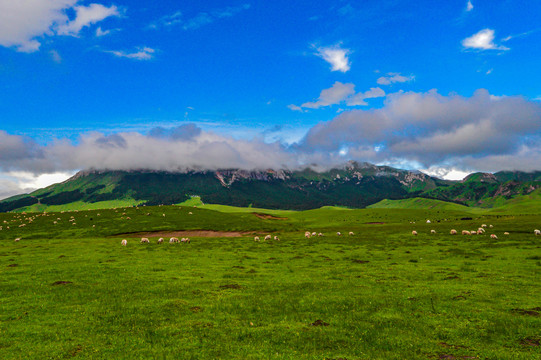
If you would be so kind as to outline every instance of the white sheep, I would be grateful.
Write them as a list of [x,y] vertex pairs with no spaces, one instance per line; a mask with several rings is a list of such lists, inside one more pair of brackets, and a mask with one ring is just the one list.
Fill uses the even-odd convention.
[[162,244],[164,240],[163,238],[159,238],[157,241],[158,244]]
[[350,230],[349,235],[350,236],[354,236],[354,232],[351,232]]
[[412,231],[412,235],[415,236],[419,235],[418,234],[417,231],[413,230],[415,231]]
[[471,233],[470,232],[466,230],[462,230],[462,235],[471,235]]
[[169,241],[170,245],[171,244],[178,242],[178,238],[175,237],[171,237]]
[[183,238],[182,237],[181,242],[186,243],[190,243],[190,238]]
[[311,233],[308,231],[305,232],[305,237],[308,238],[312,237],[311,236]]
[[22,238],[18,238],[14,239],[15,242],[19,242],[21,239]]
[[272,236],[271,238],[271,235],[266,235],[264,239],[265,241],[270,240],[271,240]]
[[490,237],[492,239],[498,239],[498,238],[495,234],[491,234]]
[[324,235],[324,234],[320,232],[319,234],[318,232],[318,237],[323,237]]
[[536,236],[541,235],[541,230],[536,229],[535,228],[534,233]]
[[316,232],[312,232],[311,235],[312,236],[316,236]]
[[504,235],[510,235],[510,233],[508,232],[504,232]]
[[259,236],[255,236],[254,239],[254,241],[259,242],[260,240]]
[[121,245],[124,246],[128,245],[127,244],[127,240],[125,239],[124,239],[121,241]]
[[142,237],[140,242],[143,243],[149,243],[149,239],[144,237]]
[[457,233],[458,232],[454,229],[451,229],[450,232],[451,235],[456,235]]
[[342,235],[341,232],[337,232],[336,234],[337,236],[341,236]]
[[432,233],[430,234],[436,234],[436,231],[434,230],[429,231]]
[[274,240],[276,241],[280,241],[279,237],[278,236],[274,236]]

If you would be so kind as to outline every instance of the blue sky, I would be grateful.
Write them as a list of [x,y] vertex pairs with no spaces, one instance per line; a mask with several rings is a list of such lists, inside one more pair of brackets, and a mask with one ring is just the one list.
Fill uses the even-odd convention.
[[[32,187],[39,175],[60,173],[66,176],[86,167],[153,167],[153,163],[137,162],[143,152],[165,160],[156,167],[174,170],[193,166],[215,168],[221,164],[243,167],[292,167],[315,163],[326,167],[352,159],[420,169],[442,176],[473,171],[526,170],[541,169],[541,119],[540,115],[541,81],[541,3],[528,1],[280,1],[154,1],[0,0],[0,185],[6,194]],[[173,158],[148,144],[154,144],[156,128],[161,129],[160,140],[175,149]],[[469,146],[471,140],[460,141],[473,133],[479,134],[479,146]],[[102,157],[92,158],[88,155],[105,150]],[[174,160],[187,157],[198,159],[190,162]]]

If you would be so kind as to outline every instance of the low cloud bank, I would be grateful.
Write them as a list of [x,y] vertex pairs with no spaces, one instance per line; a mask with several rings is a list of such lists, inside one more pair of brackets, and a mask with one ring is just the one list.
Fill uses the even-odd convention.
[[[84,134],[74,143],[65,139],[57,139],[46,145],[40,145],[30,138],[10,134],[0,130],[0,175],[16,171],[30,172],[35,175],[75,171],[81,169],[111,169],[122,170],[145,169],[173,171],[183,171],[191,169],[218,169],[223,168],[260,169],[274,168],[293,169],[310,165],[322,170],[353,160],[400,166],[407,164],[421,168],[444,168],[462,171],[541,170],[541,105],[519,96],[497,97],[491,95],[485,90],[478,90],[471,98],[455,95],[444,96],[433,90],[425,93],[401,92],[388,95],[383,109],[345,111],[331,120],[314,125],[298,143],[288,145],[278,142],[264,142],[263,136],[249,140],[236,139],[230,136],[203,130],[194,124],[185,124],[172,128],[155,128],[144,134],[136,132],[120,132],[112,134],[93,132]],[[13,182],[4,182],[0,186],[6,189],[13,188]]]

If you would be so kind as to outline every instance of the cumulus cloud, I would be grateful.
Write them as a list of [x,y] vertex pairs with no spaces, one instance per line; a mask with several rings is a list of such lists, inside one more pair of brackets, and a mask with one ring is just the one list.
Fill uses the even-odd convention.
[[331,64],[331,71],[340,71],[345,73],[350,70],[350,62],[348,56],[352,51],[348,49],[341,49],[340,44],[328,47],[320,47],[316,49],[317,51],[315,54]]
[[[57,139],[46,145],[41,145],[29,138],[0,131],[0,173],[27,172],[37,175],[72,171],[91,168],[124,170],[143,169],[174,171],[193,169],[219,169],[228,168],[257,169],[278,168],[293,169],[314,164],[319,170],[341,164],[351,159],[395,166],[414,163],[416,167],[444,173],[444,169],[459,171],[541,170],[541,103],[518,96],[496,97],[481,89],[468,98],[458,95],[441,95],[435,90],[424,93],[400,92],[387,95],[383,108],[367,110],[357,109],[343,112],[330,121],[321,122],[310,128],[304,136],[295,143],[287,145],[278,141],[269,142],[264,140],[267,134],[258,133],[250,140],[203,130],[192,123],[170,128],[157,127],[144,134],[139,132],[119,132],[108,134],[97,132],[84,133],[75,143],[65,139]],[[273,133],[285,131],[278,127],[269,130]],[[281,138],[270,135],[269,140]]]
[[462,44],[465,49],[484,50],[499,50],[506,51],[510,49],[502,45],[498,45],[494,43],[495,31],[487,28],[482,30],[475,34],[463,40],[462,39]]
[[314,102],[307,102],[302,104],[301,107],[306,108],[310,108],[315,109],[326,106],[337,104],[343,101],[347,98],[355,93],[354,89],[355,85],[351,83],[344,84],[340,82],[336,81],[331,88],[322,90],[318,100]]
[[386,94],[385,91],[378,87],[376,88],[370,88],[370,90],[363,92],[358,93],[348,98],[346,102],[348,106],[351,106],[368,105],[365,100],[366,99],[382,97],[385,97]]
[[287,106],[292,110],[297,111],[303,111],[303,108],[316,109],[345,102],[349,106],[369,105],[363,100],[371,98],[384,97],[386,93],[380,88],[372,88],[365,92],[355,93],[355,85],[351,83],[346,83],[346,84],[336,81],[330,88],[322,90],[319,97],[316,101],[302,103],[302,106],[292,105]]
[[[388,95],[384,108],[366,111],[360,110],[346,111],[331,121],[320,123],[310,129],[305,137],[298,145],[301,150],[307,152],[315,152],[320,151],[335,152],[346,146],[368,149],[373,148],[378,150],[369,161],[380,161],[384,159],[408,159],[426,166],[442,163],[451,159],[456,163],[465,158],[480,159],[484,157],[505,154],[510,157],[517,152],[525,138],[541,138],[541,107],[536,103],[520,97],[511,96],[494,98],[485,90],[478,90],[470,99],[456,95],[444,96],[432,91],[425,93],[408,92]],[[541,169],[541,163],[537,162],[537,167]]]
[[[41,45],[41,38],[45,36],[64,35],[76,35],[84,27],[102,20],[110,16],[118,16],[118,10],[115,6],[107,7],[97,4],[92,4],[87,7],[83,6],[75,6],[79,0],[1,0],[0,5],[0,46],[13,47],[20,52],[33,52],[38,51]],[[70,21],[65,11],[73,8],[77,12],[74,20]]]
[[466,5],[466,11],[468,12],[472,11],[474,7],[471,1],[472,0],[468,0],[468,1]]
[[76,13],[75,19],[66,23],[66,24],[59,26],[57,32],[60,35],[68,35],[77,36],[82,29],[112,16],[120,16],[120,13],[118,9],[115,5],[108,7],[98,4],[93,3],[88,6],[75,6],[74,9]]
[[393,73],[391,72],[386,75],[388,76],[383,76],[377,79],[377,83],[381,85],[390,85],[394,83],[402,83],[411,81],[415,79],[414,75],[404,76],[399,73]]
[[129,52],[118,50],[104,50],[104,52],[112,54],[117,57],[122,57],[137,60],[149,60],[153,59],[156,50],[152,48],[148,47],[138,47],[135,51]]

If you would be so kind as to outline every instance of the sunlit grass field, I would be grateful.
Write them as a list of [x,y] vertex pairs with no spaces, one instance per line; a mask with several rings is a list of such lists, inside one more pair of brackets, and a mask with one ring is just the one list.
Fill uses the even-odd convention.
[[[522,215],[514,208],[511,213],[469,212],[460,208],[348,210],[331,207],[301,212],[226,207],[199,204],[188,206],[135,207],[58,213],[0,214],[0,359],[312,359],[541,359],[541,237],[533,234],[541,225],[541,215]],[[217,230],[216,237],[191,236],[190,244],[159,244],[151,232],[167,233],[182,230]],[[450,235],[449,230],[475,230],[486,223],[485,235]],[[268,234],[280,239],[254,242],[254,235],[263,239]],[[150,238],[150,244],[140,244],[142,233]],[[325,235],[306,238],[305,230]],[[225,237],[230,232],[240,233],[240,237]],[[120,245],[122,239],[128,239],[126,248]]]

